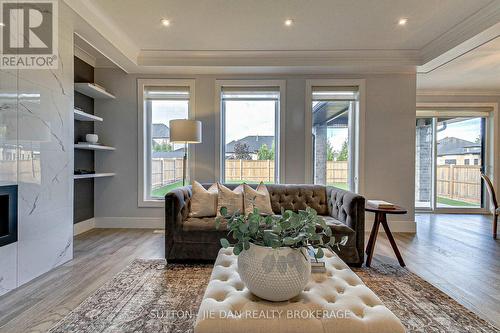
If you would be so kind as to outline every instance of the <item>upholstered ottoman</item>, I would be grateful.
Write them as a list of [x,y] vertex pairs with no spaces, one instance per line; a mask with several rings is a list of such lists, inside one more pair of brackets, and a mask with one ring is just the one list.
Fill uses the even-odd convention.
[[237,270],[237,257],[232,254],[232,249],[220,249],[212,274],[199,310],[195,326],[195,333],[234,333],[247,332],[278,333],[329,332],[342,333],[346,332],[359,333],[367,332],[374,333],[393,333],[406,332],[399,320],[360,279],[336,254],[328,251],[325,258],[327,273],[312,273],[310,281],[303,292],[295,298],[285,302],[268,302],[251,294],[240,279]]

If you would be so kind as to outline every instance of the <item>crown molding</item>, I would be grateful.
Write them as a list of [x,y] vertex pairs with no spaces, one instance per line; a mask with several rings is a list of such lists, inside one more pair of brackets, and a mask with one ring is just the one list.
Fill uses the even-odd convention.
[[260,50],[256,51],[246,50],[171,51],[165,50],[142,50],[138,59],[138,65],[141,70],[152,68],[157,69],[163,67],[173,70],[180,67],[188,67],[192,70],[197,68],[201,70],[208,67],[215,67],[219,72],[222,67],[238,71],[238,68],[246,68],[253,71],[269,71],[274,72],[279,68],[285,68],[289,71],[305,73],[313,71],[340,72],[401,73],[415,73],[419,58],[418,51],[412,50],[324,50],[320,51],[300,50]]
[[466,19],[426,45],[421,49],[420,54],[422,61],[422,65],[425,64],[459,45],[464,42],[470,39],[496,24],[500,21],[500,5],[499,1],[494,0]]
[[74,45],[74,56],[85,62],[95,68],[96,67],[97,59],[93,56],[79,47],[78,45]]
[[417,96],[500,96],[500,91],[496,90],[430,90],[424,89],[426,90],[417,90]]
[[[78,31],[78,29],[83,30],[92,30],[97,32],[98,37],[107,41],[128,59],[135,63],[140,49],[130,40],[128,36],[121,31],[114,23],[89,1],[73,0],[63,0],[76,14],[75,21],[75,29],[83,39],[90,39],[88,35],[83,31]],[[94,44],[89,42],[90,45]]]

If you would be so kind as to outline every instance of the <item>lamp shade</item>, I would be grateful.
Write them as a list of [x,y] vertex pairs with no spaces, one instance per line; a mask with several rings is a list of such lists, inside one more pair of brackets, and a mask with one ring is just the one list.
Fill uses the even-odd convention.
[[200,121],[185,119],[176,119],[174,120],[170,120],[169,124],[170,130],[170,141],[180,143],[202,143],[202,125]]

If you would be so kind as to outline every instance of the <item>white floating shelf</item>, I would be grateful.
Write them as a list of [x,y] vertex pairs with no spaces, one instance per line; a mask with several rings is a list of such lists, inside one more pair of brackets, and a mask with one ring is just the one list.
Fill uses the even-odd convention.
[[90,83],[74,83],[74,85],[75,91],[79,92],[83,94],[92,98],[99,99],[115,99],[115,96],[108,92],[102,88],[94,84]]
[[74,175],[74,179],[83,179],[94,178],[111,177],[115,175],[115,173],[95,173],[93,174],[82,174]]
[[94,144],[80,143],[76,144],[74,146],[75,149],[94,150],[104,150],[113,151],[117,148],[112,147]]
[[103,121],[103,118],[90,114],[80,110],[74,109],[74,119],[80,121]]

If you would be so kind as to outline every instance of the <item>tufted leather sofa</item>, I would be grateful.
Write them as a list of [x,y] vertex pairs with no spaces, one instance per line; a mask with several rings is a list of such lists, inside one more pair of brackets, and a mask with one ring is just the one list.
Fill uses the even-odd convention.
[[[302,210],[309,206],[317,211],[326,221],[331,228],[334,236],[338,239],[344,235],[348,236],[348,243],[337,252],[341,259],[350,265],[360,266],[364,260],[364,213],[365,199],[360,195],[333,187],[306,184],[302,185],[292,184],[273,184],[266,185],[271,197],[271,203],[274,213],[280,214],[282,208],[295,211]],[[189,217],[190,201],[192,193],[191,186],[185,186],[171,191],[165,195],[165,228],[166,232],[165,241],[165,254],[167,260],[215,260],[220,248],[220,238],[228,236],[223,225],[220,230],[215,230],[215,217],[205,218],[195,218]],[[229,188],[234,189],[238,184],[224,184]],[[203,184],[206,189],[212,184]]]

